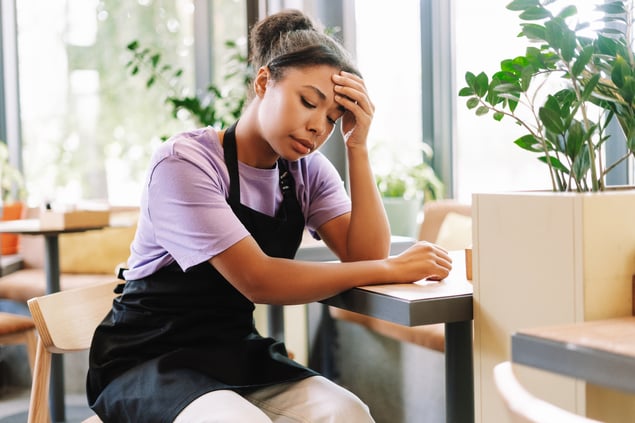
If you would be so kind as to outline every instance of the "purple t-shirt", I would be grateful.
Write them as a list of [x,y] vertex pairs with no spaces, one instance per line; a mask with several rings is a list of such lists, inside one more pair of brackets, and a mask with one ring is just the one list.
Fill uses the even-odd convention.
[[[129,269],[125,273],[126,279],[139,279],[150,275],[159,269],[175,261],[185,270],[210,259],[250,234],[234,214],[227,202],[229,191],[229,175],[224,161],[223,150],[216,131],[209,127],[176,135],[160,146],[152,158],[141,201],[139,222],[128,263]],[[289,162],[288,167],[295,181],[297,195],[308,229],[314,231],[326,222],[351,210],[350,200],[339,175],[329,160],[318,151],[295,162]],[[282,200],[282,195],[279,185],[279,170],[254,168],[239,162],[241,203],[264,214],[274,216]]]

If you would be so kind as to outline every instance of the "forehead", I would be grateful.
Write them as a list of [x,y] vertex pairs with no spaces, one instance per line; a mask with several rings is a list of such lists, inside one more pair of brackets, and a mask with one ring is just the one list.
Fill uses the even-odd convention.
[[333,91],[334,83],[332,80],[332,75],[339,73],[339,69],[325,65],[319,65],[315,66],[298,68],[290,68],[286,70],[282,80],[288,84],[300,86],[315,87],[325,94],[329,94]]

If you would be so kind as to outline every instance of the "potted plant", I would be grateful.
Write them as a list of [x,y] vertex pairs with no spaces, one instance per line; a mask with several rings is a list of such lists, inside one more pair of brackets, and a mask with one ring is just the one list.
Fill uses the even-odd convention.
[[[376,159],[380,157],[387,161],[383,169],[376,173],[376,183],[382,197],[382,201],[388,217],[392,235],[416,237],[418,225],[418,217],[422,209],[423,201],[431,201],[443,197],[444,186],[432,167],[428,163],[433,153],[431,148],[428,144],[420,143],[416,149],[418,154],[408,154],[408,158],[415,161],[410,162],[405,159],[399,159],[394,151],[386,151],[386,144],[381,144],[373,150],[373,155]],[[382,167],[380,162],[378,168]]]
[[[466,104],[480,116],[490,114],[498,121],[508,118],[524,128],[528,133],[514,141],[519,147],[539,155],[539,159],[547,165],[554,191],[604,191],[606,174],[631,155],[635,156],[635,60],[632,47],[632,31],[633,21],[630,2],[616,1],[596,6],[604,14],[600,21],[605,25],[597,30],[595,39],[582,35],[581,31],[589,27],[590,23],[577,20],[576,7],[570,4],[555,15],[544,4],[556,1],[514,0],[506,8],[519,12],[522,20],[520,36],[526,37],[530,44],[523,56],[501,60],[501,69],[490,77],[482,71],[477,75],[467,71],[465,78],[468,85],[460,90],[459,95],[469,97]],[[612,163],[603,163],[606,142],[625,142],[627,153]],[[606,131],[611,119],[617,119],[624,136],[611,136]]]
[[[520,125],[527,133],[513,142],[546,164],[552,183],[551,191],[496,193],[475,193],[472,200],[473,219],[474,329],[475,382],[482,388],[477,392],[476,405],[484,421],[494,421],[505,411],[496,394],[491,372],[495,364],[510,358],[509,339],[511,333],[520,328],[573,322],[630,315],[632,311],[632,277],[635,272],[635,228],[632,222],[635,205],[635,190],[629,188],[611,189],[605,185],[605,177],[615,166],[635,154],[635,62],[632,45],[633,14],[631,2],[611,1],[597,6],[602,26],[591,36],[584,32],[592,23],[581,19],[575,6],[558,0],[513,0],[506,8],[520,13],[521,25],[520,36],[527,39],[528,45],[524,54],[500,61],[500,70],[489,77],[486,73],[466,72],[466,85],[458,94],[468,99],[466,105],[480,116],[488,115],[499,121]],[[606,421],[618,408],[623,414],[616,421],[634,421],[635,411],[624,399],[595,387],[581,387],[579,382],[527,371],[520,375],[528,387],[542,393],[544,397],[576,412]],[[608,164],[605,153],[608,143],[623,143],[625,155]],[[621,134],[610,134],[607,128],[612,119],[618,122]]]
[[[4,141],[0,141],[0,186],[2,221],[13,220],[21,218],[23,209],[23,202],[25,194],[24,184],[24,180],[21,172],[9,162],[9,151],[7,145]],[[2,234],[0,237],[0,243],[1,247],[0,252],[1,255],[7,255],[16,254],[18,250],[18,235],[14,234]]]

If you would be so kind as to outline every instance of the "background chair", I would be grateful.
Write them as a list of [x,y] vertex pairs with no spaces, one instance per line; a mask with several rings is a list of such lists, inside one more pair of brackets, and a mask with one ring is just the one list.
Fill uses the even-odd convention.
[[[115,296],[114,289],[121,281],[114,280],[110,282],[64,291],[30,299],[28,305],[34,320],[39,336],[36,355],[28,418],[28,423],[46,423],[50,421],[50,415],[48,401],[51,360],[51,353],[64,353],[89,349],[95,329],[110,309]],[[96,415],[83,422],[101,422]]]
[[25,344],[31,370],[33,374],[36,354],[36,349],[37,339],[35,325],[32,319],[29,317],[10,313],[0,312],[0,345],[19,344]]
[[523,387],[514,374],[511,362],[505,361],[495,366],[494,371],[494,378],[497,390],[503,400],[513,423],[602,423],[567,411],[534,396]]

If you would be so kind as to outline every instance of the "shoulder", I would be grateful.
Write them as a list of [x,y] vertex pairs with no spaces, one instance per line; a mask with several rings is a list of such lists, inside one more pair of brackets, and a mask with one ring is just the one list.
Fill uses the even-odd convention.
[[217,131],[210,127],[207,127],[185,132],[179,133],[171,137],[160,146],[155,152],[152,159],[152,168],[169,159],[179,162],[183,165],[193,165],[202,169],[213,169],[218,170],[219,166],[224,167],[224,160],[222,147],[220,143]]

